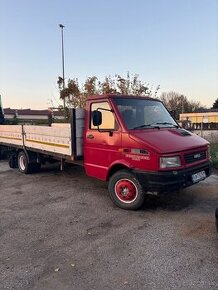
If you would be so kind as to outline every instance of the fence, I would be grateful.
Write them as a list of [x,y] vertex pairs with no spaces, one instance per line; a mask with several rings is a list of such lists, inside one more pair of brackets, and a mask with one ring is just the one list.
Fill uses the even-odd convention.
[[214,144],[218,144],[218,123],[199,123],[183,122],[179,122],[182,127],[187,130],[200,136],[205,139],[209,142]]
[[188,130],[194,131],[195,130],[218,130],[218,123],[197,123],[185,122],[187,123],[182,123],[182,127]]

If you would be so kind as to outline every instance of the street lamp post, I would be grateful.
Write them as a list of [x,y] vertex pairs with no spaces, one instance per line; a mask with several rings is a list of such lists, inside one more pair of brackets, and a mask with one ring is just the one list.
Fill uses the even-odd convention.
[[[64,57],[64,43],[63,30],[65,26],[61,24],[59,24],[59,26],[61,29],[61,34],[62,50],[62,69],[63,85],[63,90],[65,87],[65,72]],[[65,109],[65,99],[64,97],[63,101],[64,111]]]

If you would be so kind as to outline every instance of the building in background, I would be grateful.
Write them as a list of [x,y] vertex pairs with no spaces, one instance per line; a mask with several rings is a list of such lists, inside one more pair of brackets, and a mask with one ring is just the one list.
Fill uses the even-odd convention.
[[218,130],[218,109],[199,109],[194,112],[190,113],[184,113],[180,114],[180,117],[179,122],[182,126],[183,127],[187,129],[197,130],[199,129],[214,130]]
[[8,123],[30,124],[46,124],[50,123],[51,120],[58,121],[63,121],[64,119],[64,113],[60,112],[58,109],[50,108],[46,110],[41,110],[21,109],[17,109],[5,108],[4,110],[4,114],[5,122]]
[[192,123],[200,124],[203,123],[218,123],[218,109],[200,109],[196,111],[191,113],[186,113],[180,114],[180,121],[189,121]]

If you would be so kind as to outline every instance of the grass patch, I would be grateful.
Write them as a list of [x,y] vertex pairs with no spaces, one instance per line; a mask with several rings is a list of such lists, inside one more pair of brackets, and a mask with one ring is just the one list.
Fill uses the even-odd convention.
[[217,170],[218,168],[218,144],[210,144],[210,148],[211,154],[213,165]]

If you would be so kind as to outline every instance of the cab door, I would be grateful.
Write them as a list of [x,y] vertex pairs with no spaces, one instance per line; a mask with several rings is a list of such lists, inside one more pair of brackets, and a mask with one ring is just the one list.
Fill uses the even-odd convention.
[[[94,101],[89,103],[88,113],[89,111],[88,119],[86,123],[87,130],[86,130],[84,138],[84,163],[86,172],[88,176],[92,176],[102,180],[106,180],[107,176],[108,170],[110,166],[118,157],[120,153],[118,149],[121,147],[121,133],[115,115],[113,111],[111,111],[112,108],[108,101]],[[102,123],[99,128],[93,125],[92,112],[97,109],[101,111],[102,115]]]

